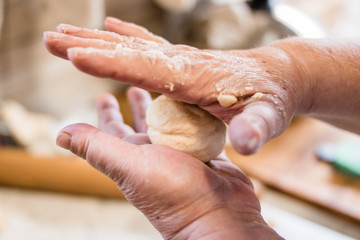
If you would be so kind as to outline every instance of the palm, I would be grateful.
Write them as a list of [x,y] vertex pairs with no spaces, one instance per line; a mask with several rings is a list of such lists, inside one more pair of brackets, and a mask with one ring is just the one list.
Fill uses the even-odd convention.
[[[225,159],[219,159],[210,161],[207,165],[196,159],[190,156],[166,147],[155,145],[144,145],[137,147],[140,154],[141,161],[132,161],[137,166],[131,166],[137,168],[136,176],[126,179],[126,183],[124,187],[124,179],[117,180],[118,186],[129,200],[149,217],[159,218],[170,217],[175,211],[178,215],[182,211],[188,212],[191,210],[196,218],[196,214],[203,214],[203,212],[194,212],[204,201],[208,201],[212,202],[208,209],[203,209],[200,211],[211,211],[212,208],[225,206],[225,203],[233,198],[237,198],[235,203],[242,206],[244,198],[253,200],[254,207],[258,207],[258,202],[255,197],[250,181],[240,170]],[[142,205],[144,199],[150,200],[150,202],[156,203],[156,206],[150,205]],[[233,192],[234,189],[242,190],[246,190],[245,194],[240,196],[236,196],[239,192]]]
[[[220,158],[211,161],[206,164],[188,155],[164,146],[148,144],[148,139],[145,133],[146,127],[143,120],[145,109],[151,100],[149,94],[141,89],[131,88],[128,95],[129,101],[133,110],[135,129],[139,129],[143,132],[136,132],[127,125],[123,123],[117,102],[111,95],[104,95],[98,99],[98,108],[100,131],[88,125],[78,124],[66,127],[62,132],[72,132],[71,144],[67,145],[73,152],[87,160],[93,166],[107,175],[114,180],[127,199],[143,212],[160,232],[170,236],[196,221],[215,212],[234,212],[241,211],[252,212],[255,217],[260,215],[259,203],[255,195],[250,181],[241,171],[225,158]],[[59,138],[58,143],[63,146],[63,139]],[[75,136],[83,134],[84,139]],[[178,221],[172,222],[175,217]]]

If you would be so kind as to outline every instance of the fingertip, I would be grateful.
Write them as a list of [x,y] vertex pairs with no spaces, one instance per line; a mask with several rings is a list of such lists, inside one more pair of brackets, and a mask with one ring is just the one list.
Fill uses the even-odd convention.
[[43,43],[49,51],[51,50],[48,43],[49,43],[49,38],[50,32],[48,31],[47,31],[43,32],[43,34],[42,39]]
[[105,19],[105,23],[120,23],[123,22],[119,19],[111,16],[107,16]]
[[119,105],[117,100],[112,94],[108,93],[102,93],[97,99],[97,105],[98,109],[115,108],[119,108]]
[[48,50],[51,50],[57,45],[53,46],[55,41],[56,42],[59,39],[61,39],[63,35],[59,33],[50,31],[45,31],[43,34],[43,41],[48,48]]
[[114,17],[109,16],[105,18],[104,25],[107,30],[117,33],[117,31],[116,31],[120,25],[120,24],[124,23],[122,21]]
[[253,124],[244,118],[240,115],[237,115],[230,121],[228,129],[229,133],[229,138],[232,145],[236,151],[242,154],[246,155],[250,155],[256,153],[262,147],[263,143],[261,133]]
[[137,99],[149,96],[150,98],[150,96],[149,92],[143,89],[136,87],[132,86],[128,88],[127,92],[127,96],[130,97],[135,97]]
[[56,139],[56,143],[58,146],[63,148],[69,150],[71,145],[71,134],[65,131],[66,130],[61,130],[58,134]]
[[59,33],[64,33],[65,32],[64,29],[66,24],[60,23],[62,24],[60,24],[56,27],[56,31]]
[[92,48],[75,47],[71,47],[66,50],[68,60],[70,60],[73,64],[77,65],[75,64],[80,61],[77,61],[82,58],[80,57],[86,58],[88,55],[99,51],[98,49]]
[[68,150],[82,158],[86,159],[88,151],[90,145],[90,141],[96,134],[99,130],[92,126],[84,123],[78,123],[67,126],[60,131],[57,136],[56,140],[56,144],[61,147]]
[[273,103],[266,101],[257,101],[246,106],[243,111],[234,117],[229,124],[229,135],[230,141],[235,149],[240,153],[248,155],[255,153],[268,141],[280,135],[286,128],[290,122],[290,114],[285,114],[284,112],[280,112],[278,108]]
[[45,43],[48,38],[47,35],[48,35],[50,31],[46,31],[44,32],[43,33],[43,40]]
[[[144,115],[146,113],[142,112],[142,111],[146,111],[147,107],[151,104],[152,100],[152,98],[149,92],[143,89],[131,86],[128,90],[126,94],[127,94],[127,98],[133,110],[135,110],[134,107],[138,109],[136,110],[141,110],[139,111],[135,111],[137,112],[141,115],[140,116]],[[134,111],[133,112],[134,115]]]
[[67,57],[70,61],[74,62],[79,56],[85,53],[85,48],[77,47],[71,47],[73,48],[69,48],[65,51],[67,51]]
[[73,137],[79,134],[93,130],[95,128],[87,124],[79,123],[75,124],[72,124],[67,126],[60,130],[57,136],[56,140],[56,144],[61,147],[69,150],[71,149],[71,145]]
[[54,55],[64,59],[68,59],[67,55],[67,50],[68,44],[67,46],[68,40],[68,36],[62,33],[49,31],[47,31],[43,33],[43,42],[45,45],[48,51]]
[[75,58],[75,52],[74,48],[71,48],[67,49],[67,58],[71,61],[73,61]]
[[73,25],[67,24],[61,23],[63,24],[59,24],[56,28],[56,29],[58,33],[69,34],[73,34],[78,32],[82,29]]

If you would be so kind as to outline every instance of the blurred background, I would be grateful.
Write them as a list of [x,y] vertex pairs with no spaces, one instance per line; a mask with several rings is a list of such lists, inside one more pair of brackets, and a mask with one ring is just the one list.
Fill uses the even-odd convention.
[[[96,125],[95,99],[103,92],[111,92],[117,96],[127,124],[132,122],[124,94],[128,86],[112,80],[95,78],[77,71],[69,62],[55,57],[48,53],[42,42],[42,32],[55,30],[58,24],[65,23],[91,28],[102,29],[105,16],[112,16],[141,25],[175,43],[188,44],[200,48],[223,49],[241,49],[264,46],[279,39],[291,36],[314,38],[328,37],[343,38],[360,38],[360,0],[281,0],[273,1],[217,0],[66,0],[0,0],[0,239],[161,239],[161,237],[141,213],[127,203],[111,181],[90,167],[86,163],[55,146],[55,137],[59,129],[70,123],[84,122]],[[360,181],[358,177],[339,170],[332,165],[319,160],[314,146],[324,143],[334,146],[344,139],[358,145],[358,137],[314,120],[296,118],[287,132],[279,138],[272,141],[253,157],[244,157],[236,154],[231,148],[227,147],[228,156],[254,180],[266,220],[287,239],[360,239]]]

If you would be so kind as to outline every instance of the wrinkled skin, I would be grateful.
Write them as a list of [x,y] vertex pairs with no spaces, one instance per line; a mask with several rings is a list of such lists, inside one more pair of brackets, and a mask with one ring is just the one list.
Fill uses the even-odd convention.
[[[277,42],[267,47],[248,50],[220,51],[198,49],[182,45],[174,45],[138,26],[108,17],[105,24],[108,31],[97,31],[61,24],[55,32],[45,32],[44,41],[49,51],[55,55],[69,60],[82,71],[100,77],[109,77],[145,89],[162,93],[173,99],[198,105],[229,124],[229,137],[234,148],[240,153],[253,154],[266,142],[282,133],[287,127],[295,114],[306,114],[360,134],[360,97],[360,40],[329,40],[293,39]],[[187,155],[163,146],[149,144],[144,121],[145,110],[150,98],[143,90],[133,88],[128,94],[135,120],[135,131],[123,123],[116,101],[108,94],[98,100],[100,130],[88,125],[79,124],[66,127],[60,133],[57,140],[59,145],[86,159],[90,164],[113,179],[131,203],[141,210],[166,239],[281,239],[262,219],[259,205],[248,178],[237,168],[224,158],[215,159],[205,164]],[[216,98],[221,94],[236,96],[238,102],[230,107],[222,107]]]
[[[107,18],[105,25],[110,32],[86,29],[63,24],[59,25],[57,32],[45,32],[44,41],[49,51],[55,55],[72,61],[75,66],[86,73],[101,77],[109,77],[145,89],[161,93],[177,100],[197,105],[229,124],[229,133],[232,144],[237,151],[244,154],[251,154],[255,152],[267,141],[281,134],[288,126],[294,113],[306,105],[302,101],[305,97],[308,85],[301,69],[293,59],[280,48],[269,47],[243,51],[239,50],[229,51],[201,50],[183,45],[174,45],[138,26],[111,18]],[[232,95],[239,99],[237,103],[229,107],[222,107],[216,99],[220,95]]]
[[281,239],[263,220],[260,213],[260,205],[257,199],[250,181],[240,170],[224,157],[210,161],[206,164],[190,156],[167,147],[149,144],[149,140],[145,132],[147,128],[144,119],[146,106],[152,101],[149,94],[143,90],[131,87],[127,94],[133,114],[135,130],[124,124],[115,98],[108,94],[99,97],[98,102],[99,129],[85,124],[77,124],[68,126],[61,131],[57,139],[57,144],[84,158],[93,166],[111,178],[131,203],[144,213],[153,225],[158,229],[165,239]]

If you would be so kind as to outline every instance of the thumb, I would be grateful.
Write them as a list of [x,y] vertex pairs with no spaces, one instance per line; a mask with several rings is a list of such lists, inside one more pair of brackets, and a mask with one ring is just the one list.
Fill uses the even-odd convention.
[[228,130],[230,141],[236,151],[242,154],[248,155],[256,153],[266,142],[279,135],[286,129],[290,122],[291,116],[281,111],[277,110],[275,106],[268,102],[263,101],[251,103],[244,110],[244,111],[237,115],[230,121]]
[[56,143],[61,147],[69,150],[80,157],[86,160],[94,167],[108,176],[120,185],[122,180],[125,176],[131,174],[125,169],[129,169],[130,164],[136,164],[136,161],[139,150],[137,146],[100,131],[94,127],[86,124],[75,124],[66,127],[60,131],[57,137]]

